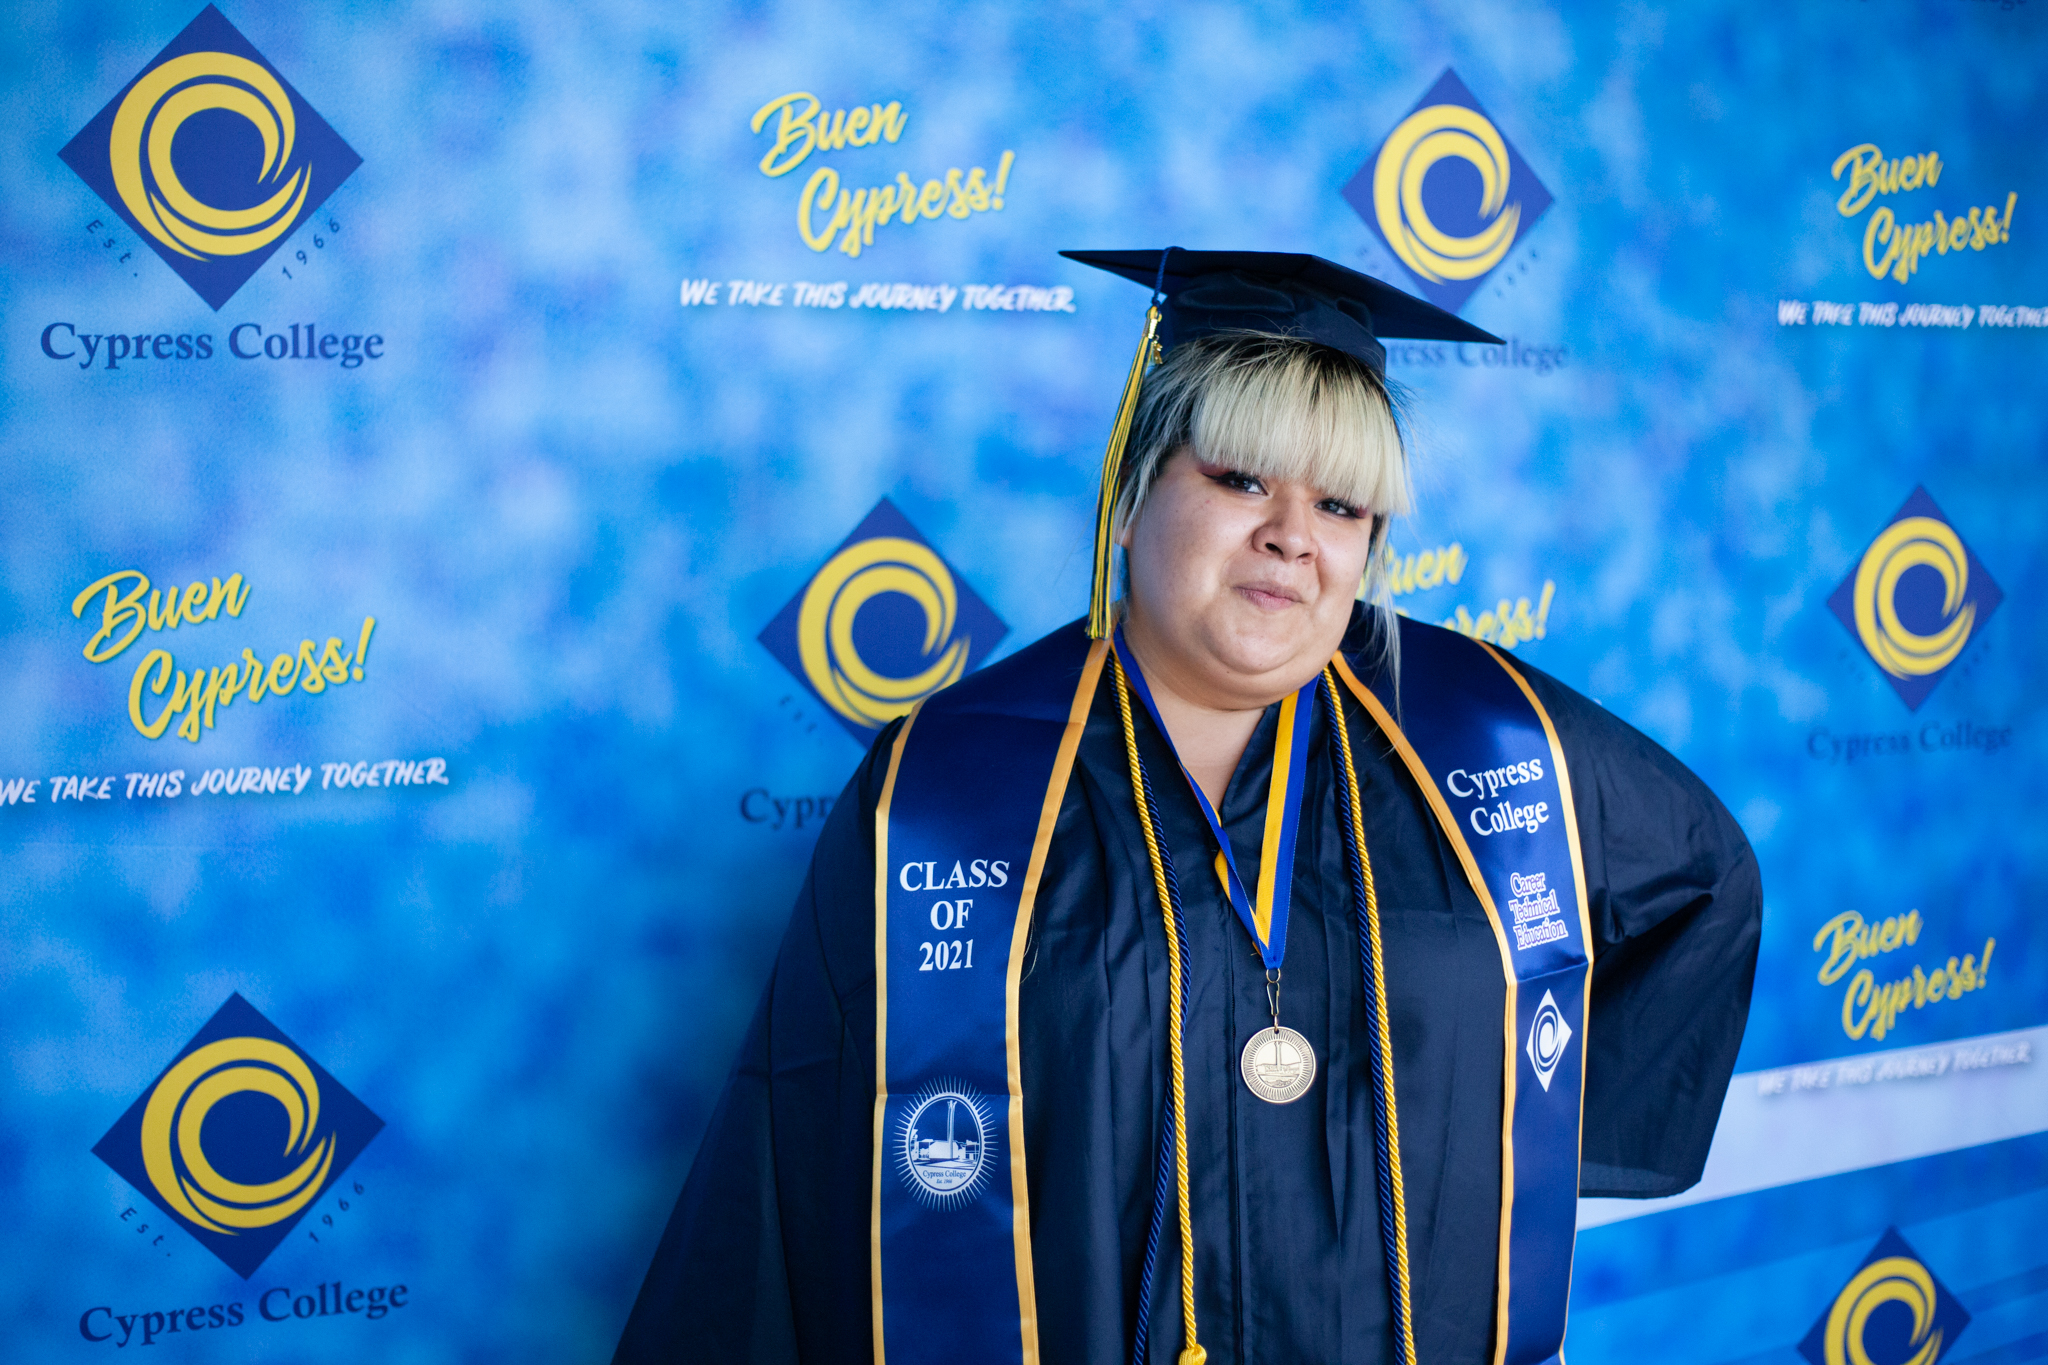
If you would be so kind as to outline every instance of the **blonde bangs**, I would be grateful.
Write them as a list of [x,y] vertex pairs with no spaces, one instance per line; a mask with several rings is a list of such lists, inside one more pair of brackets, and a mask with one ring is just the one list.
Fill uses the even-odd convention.
[[1296,482],[1377,515],[1406,515],[1411,509],[1411,492],[1401,436],[1384,390],[1350,367],[1331,363],[1332,353],[1299,346],[1257,362],[1219,364],[1195,404],[1190,431],[1192,451],[1204,463],[1225,465],[1260,478]]
[[1115,517],[1119,531],[1131,524],[1165,458],[1186,447],[1205,463],[1223,465],[1260,478],[1295,481],[1364,510],[1380,523],[1411,511],[1412,492],[1404,441],[1391,396],[1380,376],[1356,358],[1304,339],[1260,333],[1212,335],[1177,346],[1145,379]]

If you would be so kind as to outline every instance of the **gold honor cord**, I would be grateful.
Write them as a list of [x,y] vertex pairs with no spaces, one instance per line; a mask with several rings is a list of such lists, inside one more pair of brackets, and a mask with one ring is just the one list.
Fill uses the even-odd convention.
[[1511,1283],[1509,1257],[1511,1240],[1515,1176],[1513,1122],[1516,1093],[1516,1027],[1519,981],[1514,975],[1511,952],[1497,907],[1463,833],[1425,764],[1382,702],[1356,675],[1340,653],[1331,665],[1394,748],[1430,808],[1488,919],[1502,964],[1506,996],[1503,1014],[1503,1080],[1501,1150],[1501,1213],[1498,1237],[1496,1296],[1496,1342],[1491,1358],[1493,1365],[1505,1365],[1507,1343],[1507,1310]]
[[1161,319],[1157,306],[1148,307],[1144,334],[1126,379],[1102,465],[1097,507],[1088,631],[1090,639],[1106,639],[1113,627],[1112,595],[1113,521],[1121,467],[1144,378],[1150,367],[1160,359],[1156,336]]
[[[1169,969],[1169,1055],[1175,1131],[1174,1141],[1182,1264],[1181,1288],[1184,1346],[1178,1365],[1204,1365],[1206,1355],[1197,1338],[1193,1280],[1193,1245],[1187,1150],[1182,1017],[1184,994],[1183,967],[1179,949],[1179,931],[1157,834],[1145,796],[1145,780],[1136,742],[1127,681],[1121,662],[1112,656],[1119,710],[1123,728],[1130,779],[1165,928]],[[1146,336],[1149,345],[1158,314],[1154,308]]]
[[[1460,826],[1453,817],[1429,769],[1387,709],[1339,654],[1330,664],[1402,760],[1437,821],[1490,923],[1502,963],[1504,980],[1501,1199],[1496,1301],[1496,1338],[1492,1359],[1495,1365],[1505,1365],[1508,1347],[1508,1315],[1512,1285],[1510,1255],[1516,1192],[1515,1131],[1518,995],[1524,983],[1515,975],[1512,953],[1499,909]],[[1593,958],[1589,905],[1568,765],[1554,724],[1528,684],[1499,651],[1481,642],[1479,648],[1506,672],[1540,721],[1553,764],[1578,901],[1581,942],[1586,945],[1586,970],[1589,982]],[[1590,994],[1581,1020],[1590,1028]],[[1580,1116],[1583,1121],[1583,1087],[1580,1094]]]
[[1336,675],[1326,664],[1323,677],[1338,722],[1334,725],[1349,798],[1350,824],[1365,896],[1367,945],[1372,970],[1374,1003],[1377,1019],[1376,1079],[1385,1103],[1391,1192],[1395,1225],[1393,1274],[1399,1320],[1403,1365],[1416,1365],[1404,1188],[1391,1037],[1379,913],[1363,823],[1360,788]]

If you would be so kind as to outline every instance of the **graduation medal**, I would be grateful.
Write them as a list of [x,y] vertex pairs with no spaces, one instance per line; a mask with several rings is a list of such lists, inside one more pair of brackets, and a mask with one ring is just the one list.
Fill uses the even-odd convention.
[[[1285,954],[1294,861],[1306,775],[1309,720],[1322,679],[1320,673],[1295,693],[1281,699],[1272,773],[1270,779],[1256,899],[1247,894],[1236,867],[1232,845],[1211,802],[1183,763],[1181,768],[1217,844],[1215,869],[1228,900],[1258,947],[1265,967],[1272,1026],[1258,1030],[1246,1043],[1240,1058],[1240,1073],[1249,1091],[1268,1103],[1287,1104],[1307,1093],[1317,1071],[1313,1048],[1300,1033],[1279,1024],[1281,969]],[[1174,743],[1119,626],[1114,637],[1119,660],[1170,749]]]
[[1315,1076],[1316,1061],[1311,1047],[1301,1033],[1276,1024],[1269,1029],[1261,1029],[1247,1042],[1241,1054],[1240,1069],[1245,1083],[1254,1095],[1275,1105],[1288,1103],[1306,1093]]

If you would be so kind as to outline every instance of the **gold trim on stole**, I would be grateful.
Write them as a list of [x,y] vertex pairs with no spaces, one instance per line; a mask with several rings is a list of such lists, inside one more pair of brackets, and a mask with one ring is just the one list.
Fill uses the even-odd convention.
[[[1036,899],[1061,806],[1109,648],[1107,639],[1090,643],[1051,772],[1019,898],[1005,978],[1006,1048],[1015,1272],[1019,1296],[1022,1365],[1039,1365],[1039,1355],[1019,1044],[1019,999],[1023,958]],[[870,1234],[874,1365],[885,1365],[880,1234],[880,1195],[883,1169],[884,1113],[888,1097],[886,1063],[887,993],[886,938],[888,885],[887,834],[889,809],[905,741],[923,705],[922,701],[911,712],[895,742],[876,814],[876,1068]]]
[[1019,1039],[1019,998],[1024,952],[1040,883],[1065,792],[1110,645],[1107,639],[1092,641],[1073,700],[1048,784],[1015,919],[1006,977],[1006,1049],[1010,1097],[1008,1122],[1013,1210],[1013,1237],[1019,1298],[1023,1365],[1038,1365],[1039,1351],[1035,1301],[1035,1276],[1031,1239]]
[[[1567,762],[1554,725],[1546,710],[1522,676],[1493,646],[1479,642],[1517,684],[1542,722],[1557,771],[1561,806],[1560,817],[1564,822],[1576,880],[1579,917],[1586,962],[1586,984],[1582,994],[1582,1032],[1579,1140],[1578,1165],[1582,1165],[1583,1141],[1583,1115],[1586,1087],[1586,1051],[1584,1040],[1590,1039],[1591,977],[1595,955],[1581,844]],[[1561,1336],[1558,1353],[1560,1365],[1564,1365],[1563,1340]],[[1567,1293],[1576,1267],[1574,1258],[1571,1274],[1567,1276]]]
[[871,1190],[871,1310],[874,1365],[883,1365],[885,1360],[880,1232],[880,1202],[885,1134],[885,1113],[888,1096],[886,1061],[887,1017],[887,973],[886,936],[887,924],[888,816],[904,744],[922,706],[922,700],[911,709],[892,746],[888,767],[875,815],[875,943],[876,1075],[873,1117],[873,1166]]

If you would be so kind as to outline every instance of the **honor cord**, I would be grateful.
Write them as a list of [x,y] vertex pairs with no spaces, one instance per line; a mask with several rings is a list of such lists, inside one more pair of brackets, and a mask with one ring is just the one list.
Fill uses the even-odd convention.
[[1120,655],[1113,658],[1119,709],[1125,738],[1127,759],[1143,834],[1166,929],[1169,972],[1169,1047],[1172,1121],[1182,1256],[1181,1290],[1184,1346],[1178,1365],[1204,1365],[1207,1354],[1197,1341],[1193,1279],[1194,1255],[1185,1121],[1185,1080],[1183,1046],[1184,981],[1176,903],[1149,801],[1150,790],[1138,751],[1125,671]]
[[[1136,1328],[1133,1336],[1132,1365],[1147,1365],[1151,1309],[1160,1242],[1175,1183],[1174,1137],[1176,1118],[1170,1093],[1162,1108],[1157,1175],[1146,1247],[1146,1257],[1141,1279]],[[1173,904],[1180,905],[1180,894],[1172,858],[1166,855],[1160,863]],[[1156,798],[1141,763],[1142,798],[1156,828],[1159,822]],[[1176,915],[1175,926],[1180,954],[1184,962],[1190,957],[1184,915]]]
[[[1417,1365],[1412,1316],[1411,1274],[1405,1233],[1406,1213],[1383,946],[1374,879],[1363,827],[1361,794],[1354,756],[1335,681],[1326,667],[1324,698],[1344,780],[1339,790],[1341,826],[1359,927],[1362,975],[1368,998],[1364,1020],[1374,1061],[1376,1173],[1397,1358],[1403,1365]],[[1185,1115],[1183,1042],[1185,1007],[1183,969],[1186,947],[1173,864],[1159,837],[1156,800],[1138,749],[1125,671],[1120,654],[1112,654],[1129,772],[1168,939],[1169,979],[1169,1049],[1172,1084],[1163,1119],[1159,1177],[1149,1233],[1133,1353],[1133,1365],[1144,1365],[1157,1251],[1163,1223],[1169,1164],[1177,1185],[1183,1268],[1181,1287],[1185,1343],[1179,1365],[1202,1365],[1207,1355],[1196,1339],[1192,1275],[1193,1253]]]
[[1380,1206],[1396,1347],[1401,1365],[1417,1365],[1413,1333],[1404,1190],[1383,953],[1375,886],[1364,833],[1360,790],[1351,744],[1335,679],[1327,666],[1324,672],[1326,705],[1344,776],[1340,817],[1352,874],[1354,901],[1360,928],[1361,964],[1368,996],[1366,1024],[1375,1064],[1375,1107]]

